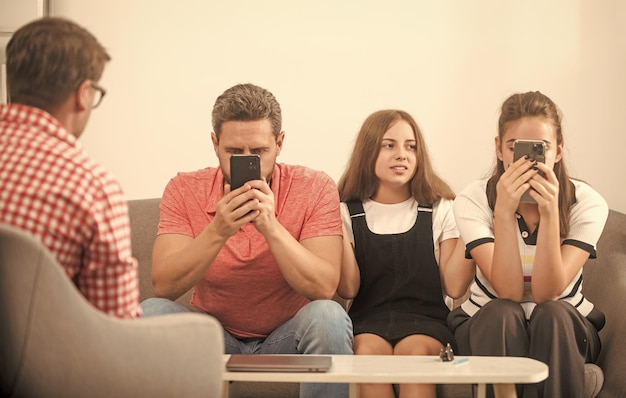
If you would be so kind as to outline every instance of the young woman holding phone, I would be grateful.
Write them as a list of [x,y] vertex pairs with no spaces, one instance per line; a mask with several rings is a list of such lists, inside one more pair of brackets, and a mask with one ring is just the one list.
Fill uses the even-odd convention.
[[[550,374],[546,381],[534,385],[518,386],[524,397],[581,397],[584,392],[584,363],[596,361],[600,350],[598,331],[604,326],[604,315],[582,295],[582,268],[588,258],[596,258],[595,248],[608,214],[608,207],[603,198],[587,184],[569,177],[564,162],[564,141],[559,110],[552,100],[538,91],[511,95],[502,105],[495,145],[497,161],[491,178],[474,181],[456,197],[454,204],[454,215],[468,254],[477,264],[476,277],[471,287],[471,298],[449,314],[449,324],[454,329],[461,355],[510,356],[528,356],[549,364]],[[536,161],[531,155],[514,160],[514,144],[516,140],[534,140],[545,142],[545,163]],[[534,201],[520,201],[526,192]]]

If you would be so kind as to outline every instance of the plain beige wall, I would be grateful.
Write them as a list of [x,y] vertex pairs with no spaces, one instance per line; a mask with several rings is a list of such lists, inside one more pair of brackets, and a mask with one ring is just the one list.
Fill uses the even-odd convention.
[[217,164],[210,142],[210,111],[216,97],[229,86],[244,82],[256,83],[271,90],[282,104],[286,142],[279,161],[305,165],[325,171],[336,180],[340,177],[360,125],[367,115],[381,108],[401,108],[413,114],[422,129],[438,172],[459,192],[468,182],[487,174],[494,160],[493,147],[499,104],[514,91],[541,90],[563,109],[567,159],[572,175],[588,181],[607,199],[610,207],[626,213],[623,160],[626,140],[626,6],[621,0],[567,0],[377,1],[272,1],[52,0],[51,14],[70,17],[91,30],[108,49],[113,58],[100,83],[109,90],[101,107],[94,112],[82,141],[88,151],[119,178],[129,199],[160,196],[166,183],[175,173]]

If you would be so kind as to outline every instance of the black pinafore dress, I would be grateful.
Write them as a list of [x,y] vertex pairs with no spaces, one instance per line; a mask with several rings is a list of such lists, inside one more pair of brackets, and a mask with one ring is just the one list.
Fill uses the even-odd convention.
[[456,349],[454,337],[447,325],[447,317],[449,310],[444,301],[439,269],[434,255],[434,251],[431,207],[418,207],[418,216],[412,228],[406,232],[395,234],[375,234],[368,228],[365,218],[365,213],[361,202],[347,202],[352,222],[356,259],[360,269],[361,282],[359,291],[348,312],[353,322],[354,335],[365,333],[375,334],[385,339],[394,345],[405,337],[416,334],[427,335],[436,339],[444,345],[449,343]]

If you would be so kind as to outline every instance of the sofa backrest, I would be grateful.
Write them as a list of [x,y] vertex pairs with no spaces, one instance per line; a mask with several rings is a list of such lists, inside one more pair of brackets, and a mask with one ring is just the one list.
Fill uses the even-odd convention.
[[151,280],[152,249],[156,234],[159,217],[159,210],[160,198],[148,199],[134,200],[128,201],[130,222],[132,254],[138,260],[139,266],[140,300],[142,301],[147,298],[153,297],[154,293]]
[[[157,230],[160,214],[159,210],[160,198],[151,198],[147,199],[132,200],[128,201],[131,232],[131,243],[133,256],[137,258],[139,265],[140,301],[154,296],[154,292],[151,279],[152,250]],[[184,295],[180,297],[177,301],[184,304],[188,304],[191,299],[191,295],[192,289]]]
[[585,295],[606,317],[606,325],[600,332],[602,343],[602,350],[597,364],[603,369],[605,381],[600,396],[622,396],[626,391],[626,379],[623,373],[623,367],[615,364],[621,364],[626,356],[626,344],[623,339],[626,334],[626,312],[622,301],[626,293],[626,214],[611,210],[606,224],[597,246],[597,258],[588,260],[583,269],[583,291]]

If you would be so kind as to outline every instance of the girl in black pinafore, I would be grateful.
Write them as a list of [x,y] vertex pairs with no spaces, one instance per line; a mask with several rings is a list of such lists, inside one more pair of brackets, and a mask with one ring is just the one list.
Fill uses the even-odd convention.
[[[474,264],[464,258],[464,245],[458,241],[458,233],[452,211],[453,191],[432,170],[421,132],[410,115],[400,110],[386,110],[376,112],[367,118],[360,131],[348,166],[338,184],[342,205],[342,216],[344,224],[344,254],[338,293],[342,298],[354,299],[348,313],[354,323],[354,354],[387,355],[437,355],[448,342],[455,348],[456,343],[446,321],[449,310],[444,301],[444,294],[454,298],[464,295],[474,274]],[[400,396],[436,397],[435,385],[400,385]],[[392,385],[368,384],[361,386],[361,397],[394,397]],[[445,293],[441,283],[442,278],[445,283]]]

